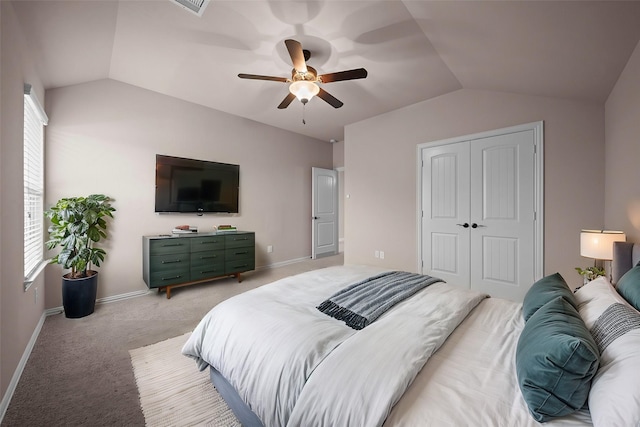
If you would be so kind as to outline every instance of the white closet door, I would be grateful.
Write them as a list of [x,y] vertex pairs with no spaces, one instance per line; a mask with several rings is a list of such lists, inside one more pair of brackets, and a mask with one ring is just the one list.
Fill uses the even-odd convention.
[[470,228],[470,280],[471,288],[499,297],[521,301],[534,280],[535,245],[534,234],[534,132],[529,130],[509,134],[479,139],[470,142],[471,174],[470,197],[471,201]]
[[470,271],[469,256],[470,251],[469,242],[470,227],[468,222],[470,209],[469,188],[469,151],[467,143],[458,143],[427,148],[422,151],[423,179],[422,191],[423,209],[422,227],[423,273],[438,277],[448,282],[468,288]]
[[527,129],[476,137],[468,141],[460,140],[422,148],[421,196],[422,200],[421,244],[423,273],[438,277],[452,284],[485,292],[492,296],[521,301],[535,279],[536,271],[536,189],[535,154],[536,130]]

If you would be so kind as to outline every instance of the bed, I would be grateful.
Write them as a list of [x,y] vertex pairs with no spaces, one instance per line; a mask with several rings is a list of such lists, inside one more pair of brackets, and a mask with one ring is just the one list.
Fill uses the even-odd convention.
[[[199,370],[210,369],[212,381],[244,426],[539,426],[591,426],[639,425],[640,417],[640,316],[634,303],[640,304],[640,265],[640,245],[625,244],[616,248],[612,267],[613,281],[626,290],[624,297],[602,276],[573,293],[559,274],[550,275],[533,284],[523,303],[510,302],[438,281],[399,301],[367,326],[357,330],[318,309],[319,305],[349,287],[389,272],[368,266],[331,267],[288,277],[234,297],[214,307],[200,322],[183,348],[183,354],[194,359]],[[602,335],[597,342],[593,335],[594,329]]]

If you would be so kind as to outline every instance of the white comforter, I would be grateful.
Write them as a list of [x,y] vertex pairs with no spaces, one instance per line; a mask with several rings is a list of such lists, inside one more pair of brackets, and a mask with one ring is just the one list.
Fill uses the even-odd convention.
[[[479,426],[502,427],[526,427],[543,426],[530,415],[519,388],[515,368],[515,353],[519,337],[524,325],[520,303],[495,298],[488,298],[480,303],[431,358],[395,406],[385,422],[384,427],[440,427]],[[581,411],[543,424],[547,427],[561,427],[592,426],[588,411]]]
[[365,329],[357,331],[317,310],[316,306],[337,291],[348,285],[385,270],[362,266],[344,266],[318,270],[287,278],[237,296],[218,305],[207,314],[196,328],[182,350],[185,355],[195,358],[200,369],[212,365],[230,382],[266,426],[380,426],[426,362],[467,315],[486,295],[456,288],[444,283],[431,285],[411,298],[398,304]]

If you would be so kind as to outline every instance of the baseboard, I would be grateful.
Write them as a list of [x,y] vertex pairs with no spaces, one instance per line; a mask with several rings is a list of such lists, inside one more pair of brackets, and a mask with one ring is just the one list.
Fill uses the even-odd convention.
[[152,291],[146,290],[135,291],[131,292],[97,299],[96,303],[100,304],[109,303],[117,301],[124,300],[146,295]]
[[62,306],[58,307],[52,308],[45,310],[45,313],[44,313],[46,317],[54,315],[61,314],[64,310]]
[[262,266],[256,267],[256,270],[259,270],[275,268],[284,266],[301,262],[309,260],[312,257],[308,256],[306,257],[274,263]]
[[45,311],[41,316],[41,317],[25,349],[2,400],[0,404],[0,423],[1,423],[5,415],[17,386],[31,353],[34,347],[47,315]]

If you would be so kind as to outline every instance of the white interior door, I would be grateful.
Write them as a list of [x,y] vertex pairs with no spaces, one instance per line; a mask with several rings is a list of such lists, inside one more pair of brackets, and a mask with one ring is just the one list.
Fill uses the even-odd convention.
[[541,211],[541,185],[537,175],[541,172],[541,147],[536,158],[536,146],[542,131],[540,127],[517,127],[480,136],[468,140],[458,139],[422,147],[421,152],[421,263],[423,273],[439,277],[452,284],[485,292],[493,296],[521,301],[529,287],[542,273],[541,243],[542,239],[541,215],[537,216],[535,211]]
[[471,174],[470,196],[471,200],[470,225],[470,266],[471,288],[496,296],[521,302],[528,289],[535,280],[534,254],[535,244],[534,234],[535,224],[534,189],[534,147],[533,130],[519,132],[479,139],[470,142]]
[[423,215],[422,235],[423,261],[423,273],[441,278],[447,282],[469,288],[469,252],[469,214],[470,210],[469,183],[470,162],[468,144],[458,143],[427,148],[422,151],[423,183],[422,187]]
[[338,234],[338,181],[337,171],[333,170],[318,168],[313,167],[312,170],[312,258],[337,254],[339,249]]

